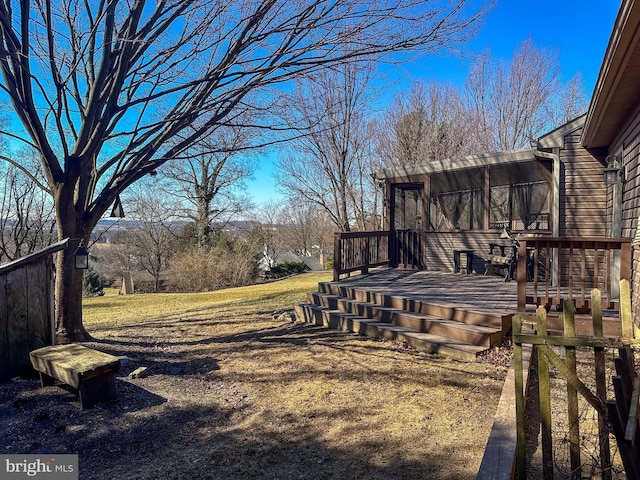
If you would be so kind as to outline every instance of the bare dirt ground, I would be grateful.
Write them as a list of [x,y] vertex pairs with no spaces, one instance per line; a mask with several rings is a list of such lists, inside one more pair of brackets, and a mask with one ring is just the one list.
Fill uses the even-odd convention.
[[[411,350],[400,344],[380,341],[274,318],[271,311],[221,315],[214,319],[183,319],[136,326],[113,327],[92,332],[97,340],[88,346],[119,356],[129,357],[117,378],[118,401],[82,411],[74,393],[59,386],[40,388],[37,379],[20,379],[0,384],[0,448],[3,453],[79,453],[81,479],[475,479],[493,420],[507,367],[489,362],[463,363]],[[132,379],[127,375],[140,366],[148,367],[148,377]]]

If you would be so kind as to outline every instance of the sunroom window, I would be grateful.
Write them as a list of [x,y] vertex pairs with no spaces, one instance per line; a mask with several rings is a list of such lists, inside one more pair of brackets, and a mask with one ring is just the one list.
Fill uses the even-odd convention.
[[548,202],[549,184],[546,180],[505,185],[492,186],[490,190],[490,228],[508,228],[514,231],[543,230],[549,230],[549,207]]
[[472,190],[464,190],[452,192],[443,192],[431,196],[431,217],[433,230],[450,230],[454,229],[469,230],[483,229],[483,189],[474,189]]
[[437,231],[460,230],[481,230],[485,229],[484,220],[484,169],[478,169],[458,170],[438,173],[431,175],[431,190],[429,214],[429,229]]

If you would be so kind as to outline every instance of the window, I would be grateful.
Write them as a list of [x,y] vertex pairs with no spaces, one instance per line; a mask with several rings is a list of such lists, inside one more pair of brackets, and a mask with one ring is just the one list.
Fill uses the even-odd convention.
[[450,230],[454,229],[471,230],[483,229],[484,210],[483,193],[483,189],[475,189],[471,190],[463,190],[452,192],[443,192],[432,195],[430,212],[431,222],[430,228],[433,230]]
[[490,190],[490,228],[509,228],[514,231],[549,230],[549,208],[548,203],[549,183],[545,181],[539,181],[515,184],[492,186]]

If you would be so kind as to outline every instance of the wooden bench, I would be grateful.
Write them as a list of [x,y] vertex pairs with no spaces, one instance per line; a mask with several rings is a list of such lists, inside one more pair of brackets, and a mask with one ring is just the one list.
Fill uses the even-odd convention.
[[78,344],[65,344],[41,348],[30,352],[30,359],[34,369],[39,372],[42,387],[54,385],[56,380],[73,387],[78,390],[82,409],[93,407],[99,401],[109,401],[115,399],[116,395],[115,382],[115,373],[119,372],[120,364],[119,358]]
[[[516,245],[505,245],[490,243],[490,247],[489,254],[483,257],[485,261],[485,275],[493,273],[496,267],[505,269],[504,277],[506,281],[512,278],[515,272],[517,257]],[[500,254],[495,253],[495,248],[499,248]]]

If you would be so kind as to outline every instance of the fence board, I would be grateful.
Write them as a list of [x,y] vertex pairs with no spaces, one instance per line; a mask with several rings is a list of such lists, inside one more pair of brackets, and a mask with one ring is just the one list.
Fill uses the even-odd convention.
[[[611,480],[611,460],[609,436],[606,426],[606,416],[603,411],[597,410],[598,428],[598,441],[602,471],[602,480]],[[606,404],[606,393],[605,350],[601,347],[594,347],[595,378],[596,388],[596,394],[602,403]],[[602,308],[602,297],[600,291],[595,287],[591,292],[592,315],[594,336],[601,339],[604,335]]]
[[[543,477],[546,480],[553,479],[553,448],[551,424],[550,376],[549,369],[549,361],[547,355],[538,355],[539,392],[540,404],[540,413],[542,432]],[[546,321],[546,311],[543,306],[537,309],[537,331],[539,335],[547,336]]]
[[515,473],[516,478],[522,480],[526,479],[526,412],[524,396],[524,379],[523,364],[522,343],[514,340],[522,334],[522,325],[520,316],[517,313],[512,320],[512,333],[514,338],[513,347],[513,359],[515,368],[514,375],[514,379],[516,394],[516,425],[517,431],[516,450]]
[[18,374],[22,369],[25,357],[25,352],[28,356],[30,345],[28,326],[28,307],[29,299],[28,292],[29,278],[27,270],[25,268],[11,272],[7,277],[7,310],[6,325],[7,323],[8,357],[7,371],[13,375]]
[[[571,464],[571,475],[572,479],[579,480],[582,476],[581,471],[580,448],[579,414],[578,409],[578,395],[576,387],[570,382],[567,382],[567,401],[569,424],[570,458]],[[564,317],[564,333],[568,336],[575,336],[576,332],[575,325],[574,307],[571,300],[567,300],[564,305],[565,312]],[[570,346],[566,348],[566,361],[570,374],[576,376],[577,372],[576,347]]]

